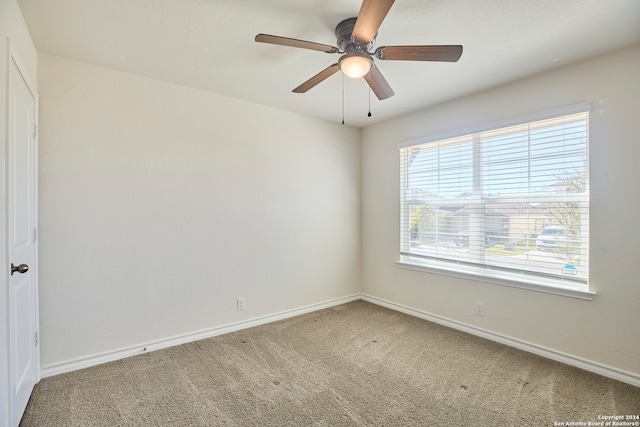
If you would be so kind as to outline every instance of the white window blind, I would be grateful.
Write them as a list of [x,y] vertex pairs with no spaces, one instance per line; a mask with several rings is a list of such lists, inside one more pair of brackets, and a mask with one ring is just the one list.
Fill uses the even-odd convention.
[[587,290],[589,230],[588,112],[582,112],[440,140],[401,147],[401,255],[447,263],[447,268],[470,266],[494,274],[495,270],[535,277],[538,282],[546,277],[570,282],[572,287]]

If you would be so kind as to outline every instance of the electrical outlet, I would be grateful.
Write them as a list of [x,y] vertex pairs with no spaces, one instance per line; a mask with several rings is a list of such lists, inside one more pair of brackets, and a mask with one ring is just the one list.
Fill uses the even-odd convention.
[[237,309],[238,311],[246,309],[245,308],[245,299],[244,297],[241,297],[237,298]]
[[475,309],[475,314],[479,316],[484,316],[485,311],[484,310],[484,303],[482,302],[476,302]]

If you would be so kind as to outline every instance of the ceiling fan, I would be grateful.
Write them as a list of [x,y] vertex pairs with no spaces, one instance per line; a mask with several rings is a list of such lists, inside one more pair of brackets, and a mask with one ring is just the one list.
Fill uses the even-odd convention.
[[294,89],[293,93],[304,93],[334,74],[339,70],[349,77],[354,78],[364,77],[366,81],[379,100],[384,100],[394,95],[393,91],[374,62],[374,58],[382,60],[432,61],[455,62],[460,58],[463,49],[462,45],[446,45],[430,46],[426,45],[410,46],[382,46],[371,52],[375,43],[378,29],[395,0],[364,0],[357,17],[345,19],[336,26],[335,33],[339,47],[291,38],[264,34],[258,34],[254,41],[266,43],[315,50],[331,54],[342,54],[338,62],[331,65]]

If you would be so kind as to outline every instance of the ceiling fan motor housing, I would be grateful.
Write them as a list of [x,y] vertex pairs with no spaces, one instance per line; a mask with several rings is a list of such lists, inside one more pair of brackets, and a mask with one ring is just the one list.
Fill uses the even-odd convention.
[[356,52],[366,53],[374,46],[377,35],[368,43],[366,43],[353,39],[352,35],[355,24],[357,18],[349,18],[342,21],[336,26],[335,31],[338,46],[342,51],[347,53]]

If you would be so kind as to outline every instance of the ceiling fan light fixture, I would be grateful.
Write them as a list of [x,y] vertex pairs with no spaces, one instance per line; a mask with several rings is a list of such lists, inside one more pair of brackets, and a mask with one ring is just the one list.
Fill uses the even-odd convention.
[[340,57],[339,64],[341,70],[347,77],[354,78],[359,78],[364,76],[370,72],[373,62],[369,56],[356,52],[354,53],[349,53]]

